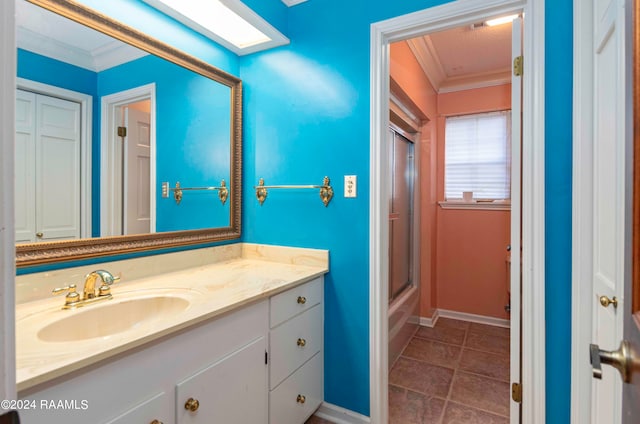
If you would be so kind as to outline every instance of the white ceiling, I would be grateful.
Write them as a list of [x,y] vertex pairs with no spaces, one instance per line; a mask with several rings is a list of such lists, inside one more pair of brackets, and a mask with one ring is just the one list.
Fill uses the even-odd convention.
[[445,92],[503,84],[510,81],[511,56],[511,23],[491,27],[485,26],[467,26],[434,33],[406,41],[437,92]]
[[143,51],[65,18],[48,11],[25,1],[16,1],[17,47],[87,69],[98,72],[147,55],[147,53]]

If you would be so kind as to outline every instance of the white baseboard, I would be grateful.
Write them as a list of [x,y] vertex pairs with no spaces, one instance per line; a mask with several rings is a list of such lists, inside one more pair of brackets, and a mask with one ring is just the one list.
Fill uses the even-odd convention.
[[506,328],[510,328],[510,321],[506,319],[502,319],[493,317],[460,312],[442,309],[437,309],[431,318],[425,317],[420,317],[420,325],[430,327],[434,327],[439,317],[461,320],[488,325]]
[[436,324],[439,317],[439,310],[436,309],[433,314],[432,317],[420,317],[419,321],[419,325],[429,327],[434,327]]
[[371,423],[370,418],[350,410],[325,402],[324,401],[314,415],[320,418],[325,419],[337,424],[360,424]]

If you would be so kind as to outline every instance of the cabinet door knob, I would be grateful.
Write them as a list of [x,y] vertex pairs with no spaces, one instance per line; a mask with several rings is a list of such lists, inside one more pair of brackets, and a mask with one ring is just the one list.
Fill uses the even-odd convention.
[[297,299],[297,303],[303,305],[305,304],[307,300],[306,297],[302,296],[299,296]]
[[193,412],[197,411],[199,407],[199,402],[198,400],[193,398],[189,398],[186,402],[184,406],[186,410]]
[[306,400],[306,397],[304,395],[298,394],[297,399],[297,403],[304,404]]
[[151,422],[149,423],[151,424],[163,424],[162,422],[156,419],[155,419]]
[[44,234],[41,232],[37,232],[36,235],[37,238],[43,238]]
[[297,341],[297,346],[301,347],[305,347],[306,343],[306,340],[302,338],[298,338]]
[[615,296],[610,299],[610,298],[604,295],[600,296],[599,300],[601,305],[606,308],[610,305],[613,305],[614,309],[618,307],[618,300]]

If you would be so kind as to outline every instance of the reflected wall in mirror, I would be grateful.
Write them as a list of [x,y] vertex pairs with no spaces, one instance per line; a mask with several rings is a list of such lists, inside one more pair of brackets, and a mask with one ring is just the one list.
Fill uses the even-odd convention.
[[[236,238],[240,236],[241,80],[82,6],[63,0],[17,0],[18,48],[16,123],[16,232],[18,266]],[[192,187],[220,186],[223,180],[229,191],[229,198],[223,205],[214,191],[186,191],[180,203],[175,202],[172,195],[163,197],[162,183]]]

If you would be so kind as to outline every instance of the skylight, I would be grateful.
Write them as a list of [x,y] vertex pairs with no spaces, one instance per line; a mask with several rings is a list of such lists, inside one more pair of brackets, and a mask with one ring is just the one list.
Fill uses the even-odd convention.
[[240,1],[236,0],[142,0],[150,5],[213,40],[223,45],[238,54],[245,54],[288,43],[289,40],[258,15]]

